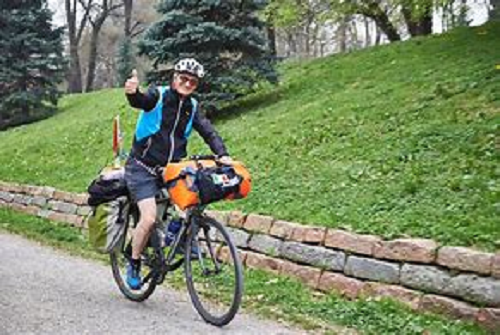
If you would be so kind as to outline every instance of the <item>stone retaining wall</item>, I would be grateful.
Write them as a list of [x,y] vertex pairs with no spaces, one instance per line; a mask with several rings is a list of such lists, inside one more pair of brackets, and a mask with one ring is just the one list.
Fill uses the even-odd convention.
[[[253,214],[246,215],[239,211],[227,212],[207,211],[208,214],[229,226],[234,240],[240,251],[243,263],[248,267],[262,269],[272,273],[296,277],[310,287],[326,292],[335,291],[351,299],[363,296],[395,298],[416,310],[439,312],[457,318],[475,321],[491,329],[500,329],[500,254],[493,254],[460,247],[441,246],[434,241],[426,239],[401,239],[386,241],[377,236],[357,234],[341,230],[307,226],[273,219],[272,217]],[[85,217],[90,211],[90,207],[86,205],[87,195],[62,192],[50,187],[39,187],[0,182],[0,207],[6,207],[53,220],[68,223],[76,227],[86,229]]]

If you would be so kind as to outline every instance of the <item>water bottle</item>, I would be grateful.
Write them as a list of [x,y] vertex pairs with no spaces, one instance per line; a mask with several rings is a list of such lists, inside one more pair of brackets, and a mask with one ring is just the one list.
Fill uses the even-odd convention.
[[165,246],[169,246],[175,239],[180,230],[180,229],[182,225],[181,221],[178,219],[173,219],[169,224],[166,231],[165,236]]

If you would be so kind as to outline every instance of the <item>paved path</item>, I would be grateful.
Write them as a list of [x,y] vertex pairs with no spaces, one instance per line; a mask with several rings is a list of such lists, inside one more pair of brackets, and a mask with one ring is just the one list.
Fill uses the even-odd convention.
[[100,263],[71,256],[17,236],[0,233],[0,334],[148,334],[201,334],[205,335],[230,334],[299,334],[304,333],[279,324],[247,315],[238,315],[227,327],[220,329],[206,324],[192,307],[187,294],[160,287],[146,302],[136,303],[126,300],[119,291],[113,280],[110,268]]

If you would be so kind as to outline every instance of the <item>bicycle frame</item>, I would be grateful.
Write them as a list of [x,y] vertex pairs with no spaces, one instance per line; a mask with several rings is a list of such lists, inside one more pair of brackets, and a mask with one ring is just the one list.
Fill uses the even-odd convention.
[[[161,236],[157,230],[159,222],[155,222],[155,227],[151,233],[150,238],[151,244],[156,254],[158,263],[154,265],[154,271],[144,278],[144,281],[148,280],[155,274],[157,277],[158,284],[162,283],[167,273],[178,269],[184,263],[184,256],[180,259],[176,260],[175,259],[182,242],[186,239],[189,232],[191,229],[199,230],[198,221],[201,217],[206,206],[197,206],[187,210],[186,219],[184,219],[180,229],[172,243],[166,256],[165,251],[162,245]],[[158,217],[164,219],[165,213],[172,205],[168,202],[161,213],[159,213]],[[210,256],[216,261],[211,245],[209,245]],[[156,199],[158,204],[169,200],[165,198]],[[198,255],[198,259],[202,265],[203,263],[203,259],[199,253]],[[217,270],[219,267],[217,263]]]

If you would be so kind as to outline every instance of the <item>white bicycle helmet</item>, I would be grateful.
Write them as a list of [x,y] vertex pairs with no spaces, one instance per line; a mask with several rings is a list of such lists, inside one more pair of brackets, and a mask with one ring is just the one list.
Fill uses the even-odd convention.
[[195,76],[199,78],[203,78],[205,74],[203,65],[202,65],[194,59],[192,58],[185,58],[187,59],[182,59],[177,62],[174,67],[175,72],[181,72],[190,74]]

